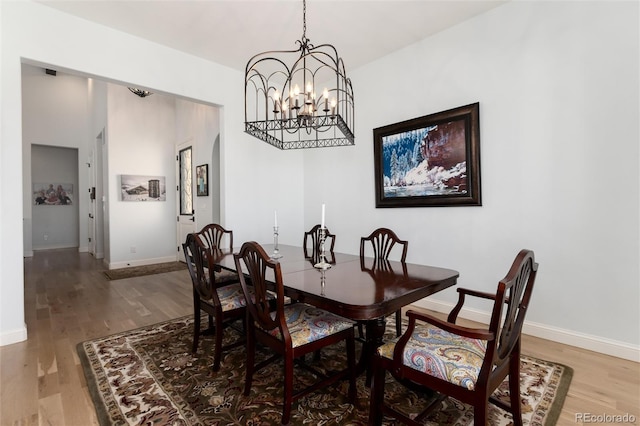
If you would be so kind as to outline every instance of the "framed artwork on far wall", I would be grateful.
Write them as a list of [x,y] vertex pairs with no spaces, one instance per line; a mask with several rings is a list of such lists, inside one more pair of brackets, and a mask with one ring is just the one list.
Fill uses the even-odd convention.
[[55,182],[53,183],[34,183],[32,195],[33,197],[34,205],[72,205],[74,197],[73,188],[73,184],[67,183],[61,183]]
[[121,201],[166,201],[166,178],[162,176],[134,175],[122,175],[121,176]]
[[208,185],[208,164],[204,164],[196,167],[196,196],[209,196]]
[[376,208],[395,207],[466,206],[481,206],[480,159],[479,102],[464,106],[374,129],[374,159]]

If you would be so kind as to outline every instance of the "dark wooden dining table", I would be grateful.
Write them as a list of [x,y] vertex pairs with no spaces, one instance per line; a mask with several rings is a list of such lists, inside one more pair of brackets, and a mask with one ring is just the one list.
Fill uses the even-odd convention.
[[[279,253],[283,256],[275,260],[280,262],[285,293],[294,300],[310,304],[364,324],[365,332],[359,367],[359,371],[369,370],[370,361],[375,350],[382,342],[386,324],[385,317],[408,305],[456,284],[459,274],[456,270],[396,261],[377,262],[374,258],[362,258],[358,255],[333,252],[326,253],[326,258],[332,267],[323,271],[314,267],[318,258],[306,258],[302,246],[279,245]],[[215,262],[221,267],[234,271],[236,269],[232,253],[226,250],[218,252]],[[274,244],[261,245],[269,255],[274,252]]]

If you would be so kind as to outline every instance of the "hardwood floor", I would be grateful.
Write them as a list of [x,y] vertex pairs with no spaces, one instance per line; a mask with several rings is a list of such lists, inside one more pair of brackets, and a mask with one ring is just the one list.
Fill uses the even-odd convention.
[[[104,276],[102,263],[88,254],[66,249],[36,252],[33,258],[25,258],[25,311],[29,337],[27,341],[0,347],[0,425],[58,425],[85,426],[98,424],[76,351],[76,345],[82,341],[190,314],[192,307],[191,286],[187,270],[109,282]],[[640,421],[640,364],[536,338],[525,336],[523,344],[523,353],[568,365],[574,369],[574,376],[558,425],[573,425],[587,423],[576,420],[576,413],[590,413],[594,415],[634,415],[636,426]]]

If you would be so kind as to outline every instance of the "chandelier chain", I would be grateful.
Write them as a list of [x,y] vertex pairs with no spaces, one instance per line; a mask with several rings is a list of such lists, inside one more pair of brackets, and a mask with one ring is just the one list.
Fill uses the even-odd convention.
[[307,39],[306,38],[306,0],[303,0],[303,40]]

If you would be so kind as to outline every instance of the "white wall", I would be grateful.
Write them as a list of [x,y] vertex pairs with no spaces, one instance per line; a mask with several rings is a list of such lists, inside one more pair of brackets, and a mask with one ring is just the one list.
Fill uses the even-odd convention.
[[[61,13],[41,4],[24,2],[0,2],[0,179],[0,344],[7,344],[26,339],[27,335],[24,320],[24,283],[22,263],[24,207],[14,201],[23,199],[23,170],[28,161],[22,154],[21,107],[21,62],[50,65],[56,69],[115,82],[152,88],[155,93],[176,94],[183,98],[223,107],[220,114],[221,204],[221,223],[234,230],[239,242],[248,239],[271,241],[273,209],[278,208],[283,221],[287,218],[290,222],[281,234],[282,242],[297,242],[302,231],[302,153],[284,154],[243,133],[243,73]],[[95,140],[100,124],[100,112],[92,113],[91,141]],[[113,141],[113,135],[107,135],[108,141]],[[111,230],[115,224],[107,224]],[[105,242],[113,246],[115,241]]]
[[[350,73],[357,103],[356,147],[309,153],[305,156],[305,217],[318,221],[320,204],[326,201],[327,219],[340,250],[356,253],[359,237],[382,225],[393,228],[401,238],[410,240],[408,260],[460,270],[459,286],[494,291],[520,247],[534,249],[540,268],[529,315],[528,332],[640,360],[639,271],[639,15],[637,2],[511,2]],[[372,129],[479,101],[480,107],[482,207],[375,208]],[[455,288],[426,299],[422,305],[447,310],[455,298]],[[467,315],[486,320],[486,307],[472,304]]]
[[[175,145],[176,122],[175,101],[171,96],[154,95],[143,98],[135,96],[124,86],[109,84],[108,89],[107,113],[108,117],[107,134],[109,174],[108,213],[110,225],[110,242],[109,269],[176,260],[176,202]],[[121,175],[140,175],[165,177],[166,200],[142,202],[122,201],[121,196]]]

